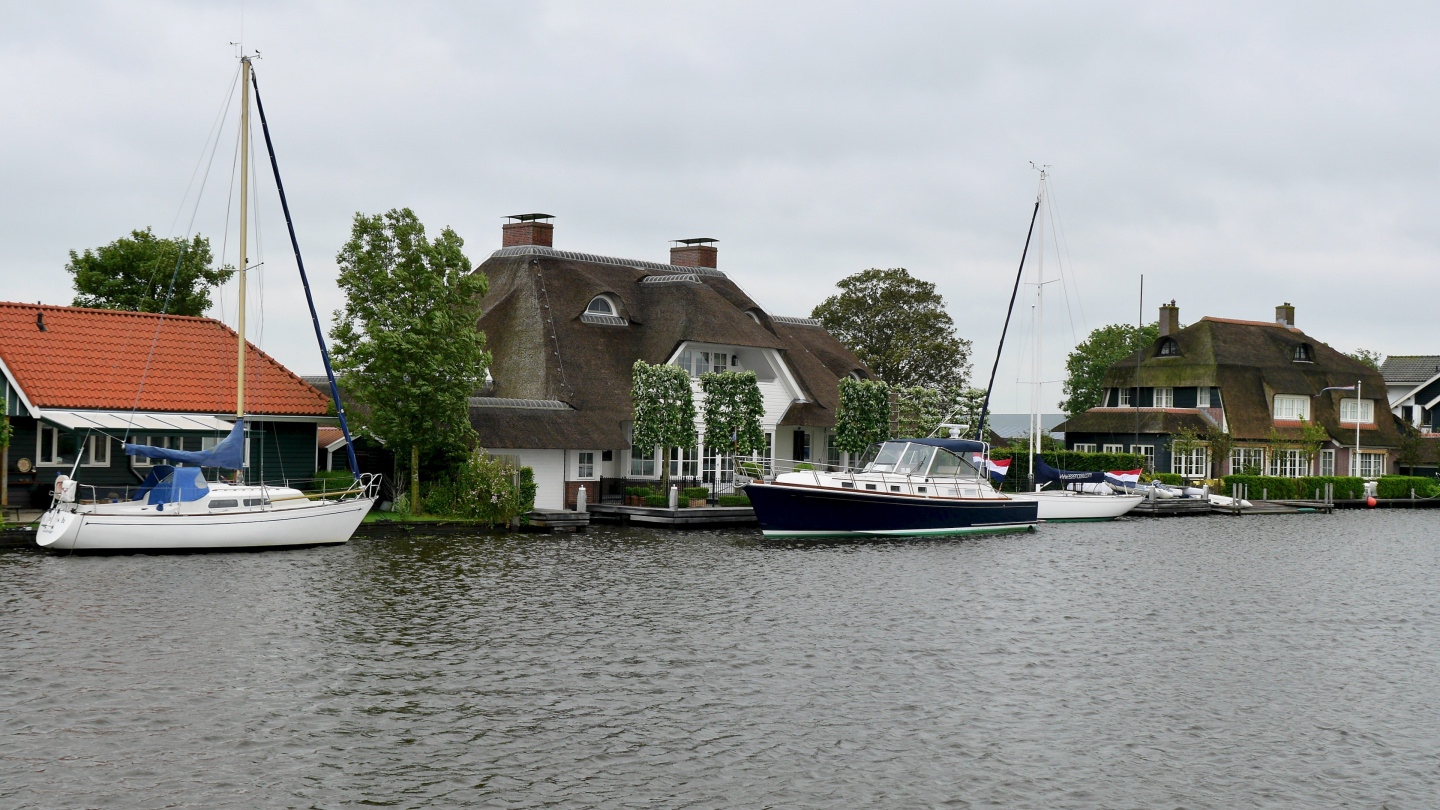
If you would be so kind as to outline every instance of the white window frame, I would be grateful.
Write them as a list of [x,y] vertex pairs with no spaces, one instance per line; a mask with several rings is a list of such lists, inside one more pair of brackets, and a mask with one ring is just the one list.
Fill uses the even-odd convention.
[[1152,403],[1154,408],[1174,408],[1173,402],[1174,400],[1172,387],[1155,387],[1153,390],[1153,396]]
[[1356,454],[1351,451],[1351,475],[1366,478],[1377,478],[1385,475],[1388,459],[1388,454],[1384,452],[1375,452],[1362,450],[1359,454],[1359,459],[1355,458]]
[[1109,454],[1120,454],[1124,452],[1124,444],[1104,444],[1101,452]]
[[[660,451],[658,447],[652,448],[649,457],[636,454],[643,452],[638,446],[632,446],[630,462],[629,478],[659,478],[657,471]],[[650,472],[644,472],[647,461]],[[639,469],[637,473],[637,464]]]
[[1187,452],[1179,452],[1172,449],[1171,458],[1171,472],[1189,478],[1203,479],[1208,477],[1210,451],[1210,447],[1196,447]]
[[1319,475],[1324,476],[1335,476],[1335,450],[1331,449],[1322,449],[1319,454]]
[[699,448],[689,449],[676,447],[671,449],[669,461],[671,478],[699,478],[700,464]]
[[1129,387],[1121,387],[1119,390],[1118,407],[1132,407],[1132,399],[1131,395],[1132,389]]
[[[82,467],[102,468],[109,467],[111,463],[111,442],[109,436],[99,435],[92,435],[87,438]],[[97,449],[102,451],[97,453]]]
[[[613,300],[608,295],[597,295],[587,304],[586,313],[590,314],[612,316],[619,316],[618,308]],[[593,308],[597,302],[604,302],[609,311],[601,311]]]
[[1303,396],[1275,394],[1273,404],[1273,413],[1275,421],[1308,421],[1310,417],[1310,397]]
[[[37,424],[36,439],[36,467],[68,467],[74,463],[74,459],[67,460],[59,455],[59,439],[64,428],[40,422]],[[50,438],[48,452],[41,452],[47,449],[44,447],[46,431],[50,431]],[[75,451],[83,452],[77,440]],[[44,460],[48,457],[49,461]]]
[[1340,424],[1374,424],[1374,401],[1369,399],[1343,398],[1340,404]]
[[1095,443],[1076,443],[1072,445],[1072,452],[1083,453],[1093,453],[1097,452]]
[[1267,456],[1267,448],[1261,447],[1236,447],[1231,449],[1230,464],[1230,474],[1238,474],[1247,466],[1257,466],[1262,473],[1268,470],[1269,460]]
[[[597,478],[596,474],[595,451],[577,451],[576,456],[576,480],[593,480]],[[588,473],[586,470],[587,466],[589,469]]]
[[713,494],[733,491],[734,472],[736,459],[734,455],[726,452],[723,447],[713,447],[706,445],[703,449],[702,455],[701,478],[703,484],[709,487]]
[[1270,464],[1268,468],[1268,473],[1271,477],[1294,478],[1304,477],[1309,475],[1308,465],[1305,464],[1301,450],[1290,448],[1281,448],[1273,451],[1270,455]]
[[1132,445],[1131,450],[1132,454],[1140,454],[1144,459],[1144,469],[1155,470],[1155,447],[1152,443],[1151,445]]
[[1197,386],[1197,408],[1211,408],[1210,386]]

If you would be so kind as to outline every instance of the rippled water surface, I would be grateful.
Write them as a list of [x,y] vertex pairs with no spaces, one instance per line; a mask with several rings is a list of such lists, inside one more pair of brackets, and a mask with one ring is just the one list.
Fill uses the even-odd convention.
[[0,556],[0,807],[426,806],[707,807],[1433,807],[1440,804],[1439,512],[1398,511],[1318,516],[1174,519],[1043,527],[1038,533],[937,542],[797,547],[760,545],[752,532],[671,532],[597,527],[583,535],[361,538],[346,547],[252,554],[62,558],[19,549]]

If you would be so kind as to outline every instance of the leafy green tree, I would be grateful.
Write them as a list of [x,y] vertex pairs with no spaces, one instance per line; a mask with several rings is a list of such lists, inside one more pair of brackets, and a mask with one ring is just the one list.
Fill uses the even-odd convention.
[[[70,260],[65,269],[71,276],[76,293],[72,306],[158,313],[164,308],[168,315],[201,316],[211,305],[210,288],[225,283],[235,271],[231,266],[213,267],[209,239],[197,235],[187,242],[184,238],[161,239],[148,228],[96,249],[86,249],[82,255],[70,250]],[[168,308],[164,306],[173,276],[175,282]]]
[[1097,328],[1068,355],[1066,363],[1067,378],[1062,386],[1067,399],[1059,404],[1068,417],[1100,405],[1105,373],[1112,365],[1134,354],[1139,347],[1147,346],[1158,338],[1158,323],[1153,323],[1140,329],[1140,338],[1137,346],[1137,328],[1131,325],[1113,324]]
[[885,382],[844,378],[839,381],[839,405],[836,416],[835,442],[839,448],[853,454],[859,454],[872,444],[886,440],[890,435],[890,388]]
[[335,313],[336,324],[331,331],[334,365],[341,372],[343,384],[361,406],[354,413],[360,426],[394,450],[410,450],[410,503],[418,510],[422,504],[419,487],[420,454],[453,453],[471,446],[475,435],[469,421],[468,398],[481,387],[491,357],[485,350],[485,336],[476,328],[481,298],[489,287],[485,275],[474,271],[462,250],[464,241],[448,227],[432,241],[411,208],[404,208],[377,215],[355,214],[351,238],[338,253],[339,285],[347,297],[344,309]]
[[663,492],[668,492],[669,480],[669,459],[672,448],[694,449],[697,445],[696,415],[689,375],[677,365],[652,365],[638,359],[633,366],[632,394],[634,415],[633,444],[642,448],[661,447],[663,467],[661,485]]
[[923,437],[933,435],[949,436],[939,427],[942,423],[968,425],[967,437],[975,437],[985,393],[983,389],[954,386],[935,388],[917,386],[895,390],[895,438]]
[[1353,352],[1347,353],[1348,356],[1373,369],[1378,371],[1384,360],[1384,355],[1379,352],[1361,348]]
[[884,270],[870,268],[839,281],[839,291],[814,308],[810,316],[821,321],[825,328],[850,349],[882,380],[893,386],[959,387],[967,383],[970,371],[971,342],[959,337],[934,284],[914,278],[903,267]]
[[1210,424],[1202,435],[1212,450],[1211,462],[1215,479],[1223,477],[1223,465],[1228,463],[1235,441],[1234,436],[1228,431],[1223,429],[1217,424]]
[[764,450],[764,434],[761,421],[764,413],[764,406],[756,375],[753,371],[737,372],[707,372],[700,376],[700,385],[705,396],[702,419],[707,447],[728,450],[738,456]]

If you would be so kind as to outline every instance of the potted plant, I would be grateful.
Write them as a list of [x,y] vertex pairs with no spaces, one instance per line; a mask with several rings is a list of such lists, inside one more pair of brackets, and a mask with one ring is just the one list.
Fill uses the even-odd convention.
[[651,495],[651,491],[649,487],[643,486],[636,486],[625,488],[625,504],[628,506],[643,506],[647,497]]
[[689,508],[700,508],[705,506],[709,495],[709,490],[705,487],[691,487],[682,490],[682,502],[687,502]]

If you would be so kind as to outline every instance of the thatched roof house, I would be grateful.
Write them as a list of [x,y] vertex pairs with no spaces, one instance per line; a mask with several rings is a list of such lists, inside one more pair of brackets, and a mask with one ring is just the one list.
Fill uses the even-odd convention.
[[[571,504],[583,484],[591,503],[601,496],[600,480],[616,482],[602,494],[617,497],[622,479],[656,479],[660,472],[655,448],[631,448],[631,369],[635,361],[682,364],[695,375],[706,370],[740,369],[756,372],[767,405],[763,427],[771,439],[769,458],[826,459],[838,401],[838,379],[851,375],[868,379],[872,372],[814,320],[771,316],[718,267],[714,240],[686,240],[672,248],[669,264],[553,249],[553,224],[539,214],[515,216],[504,228],[504,245],[478,267],[491,282],[479,323],[493,355],[490,386],[472,401],[471,418],[482,446],[496,453],[514,455],[535,469],[541,491],[537,504],[552,507]],[[733,462],[712,446],[695,455],[678,454],[671,461],[672,477],[701,479],[713,488],[725,488]]]
[[[1113,365],[1106,374],[1103,405],[1070,418],[1062,426],[1069,446],[1083,450],[1135,446],[1154,459],[1156,470],[1202,477],[1257,466],[1274,475],[1346,474],[1359,426],[1362,475],[1388,473],[1401,437],[1389,411],[1385,378],[1378,372],[1299,330],[1294,324],[1294,306],[1277,306],[1275,322],[1234,320],[1208,317],[1181,329],[1174,301],[1160,308],[1160,338],[1136,354]],[[1202,434],[1214,430],[1228,432],[1236,444],[1228,459],[1211,459],[1207,448],[1172,454],[1171,439],[1178,431]],[[1323,426],[1327,436],[1317,457],[1308,461],[1284,440],[1300,439],[1305,422]]]

